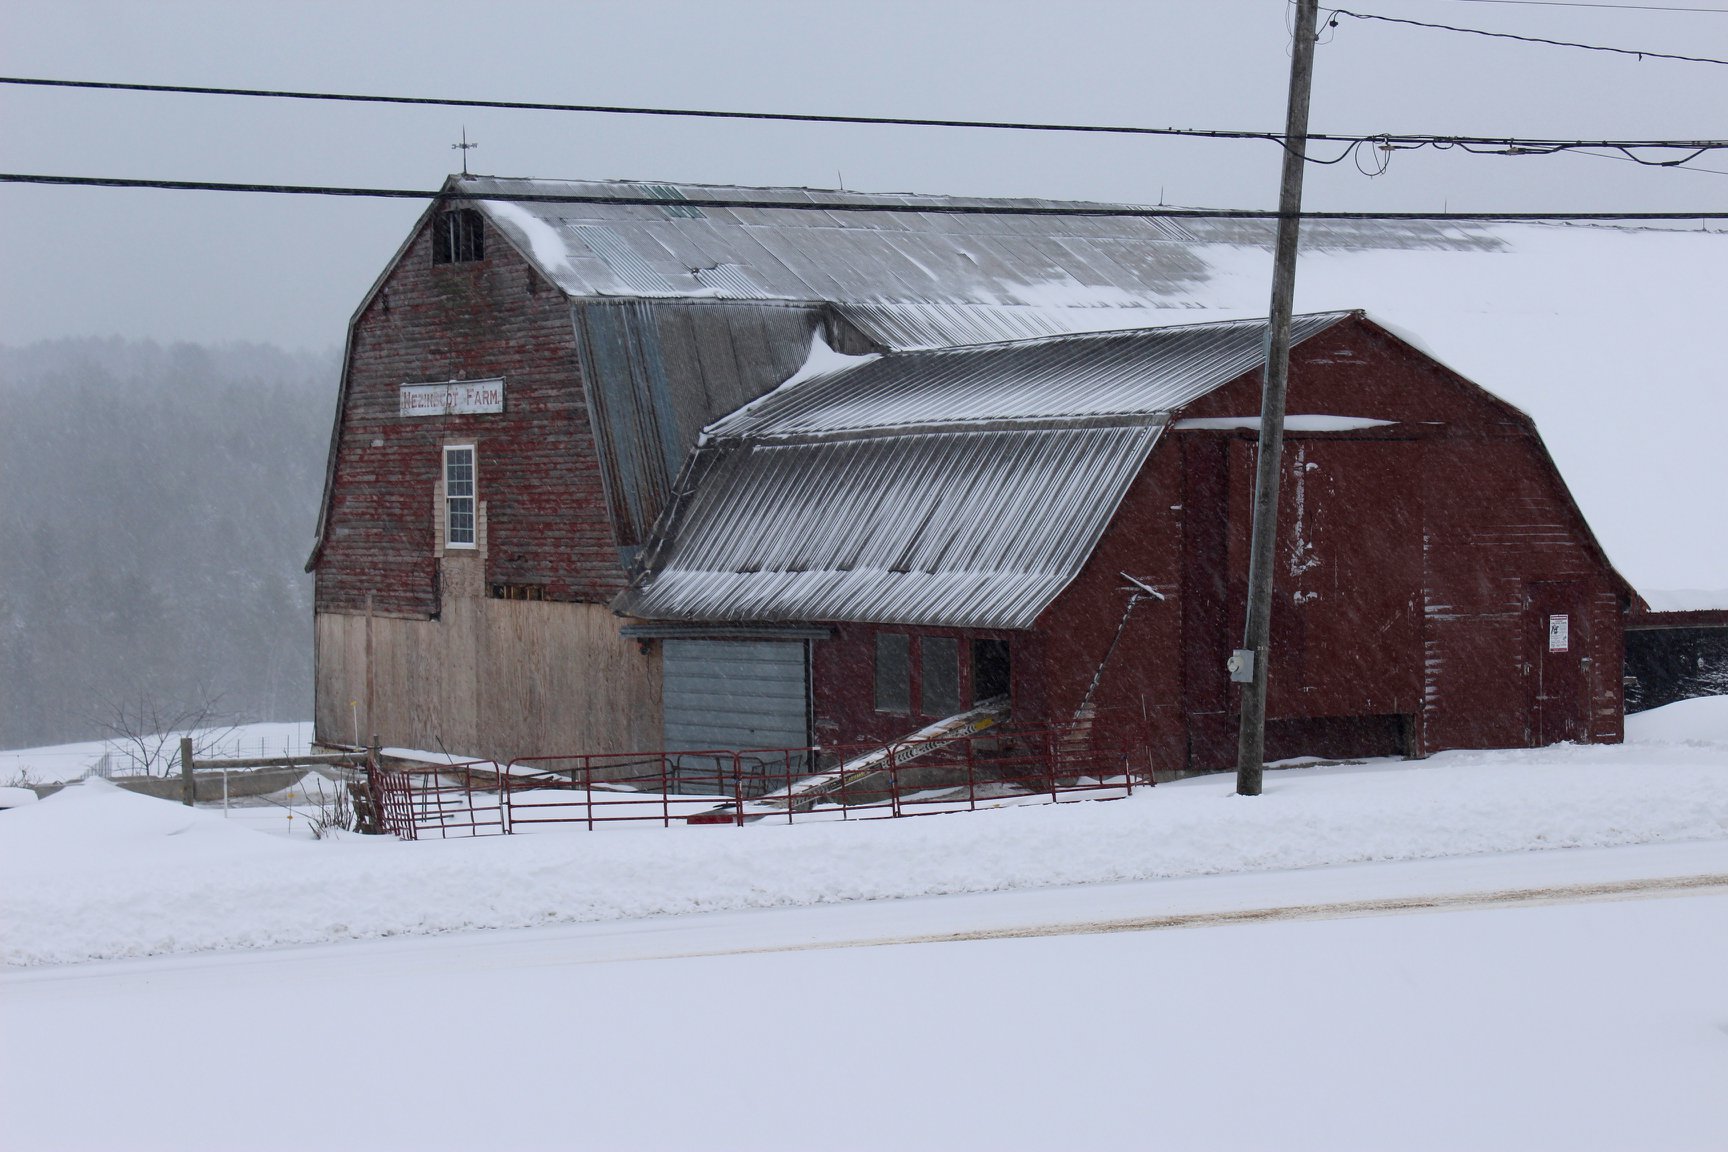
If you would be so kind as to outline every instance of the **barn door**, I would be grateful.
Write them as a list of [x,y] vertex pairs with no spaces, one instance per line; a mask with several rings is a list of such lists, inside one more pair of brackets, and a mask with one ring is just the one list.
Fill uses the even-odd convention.
[[667,639],[663,651],[663,692],[664,746],[669,750],[688,750],[802,748],[809,744],[808,662],[806,641]]
[[1561,583],[1538,583],[1530,585],[1529,596],[1533,658],[1529,663],[1532,698],[1532,725],[1536,745],[1541,746],[1567,741],[1584,742],[1588,740],[1588,678],[1589,666],[1584,594],[1576,585]]

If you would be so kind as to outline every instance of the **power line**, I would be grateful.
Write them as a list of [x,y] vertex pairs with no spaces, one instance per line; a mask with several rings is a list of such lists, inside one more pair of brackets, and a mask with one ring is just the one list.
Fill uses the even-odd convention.
[[1563,7],[1597,9],[1728,15],[1728,9],[1717,8],[1587,2],[1583,0],[1452,0],[1452,2],[1516,5],[1551,8]]
[[1596,45],[1441,24],[1341,9],[1330,9],[1333,18],[1347,16],[1366,21],[1375,21],[1545,45],[1566,47],[1645,58],[1721,65],[1728,65],[1728,59],[1709,58]]
[[[896,201],[829,200],[802,202],[740,198],[694,197],[670,201],[662,197],[557,193],[502,193],[495,195],[451,189],[433,190],[193,181],[7,173],[0,173],[0,183],[70,187],[92,187],[438,201],[495,200],[522,203],[581,204],[604,206],[633,206],[855,213],[914,213],[1026,217],[1277,220],[1279,211],[1262,209],[1197,209],[1116,205],[1043,206],[994,203],[908,203]],[[1728,210],[1649,212],[1448,212],[1304,211],[1300,215],[1303,220],[1336,221],[1577,222],[1728,220]]]
[[[1642,164],[1647,163],[1625,155],[1605,152],[1579,151],[1577,155],[1588,157],[1622,161],[1632,160]],[[1728,176],[1728,169],[1703,168],[1692,166],[1679,166],[1674,170],[1697,174],[1708,174],[1722,176]]]
[[[1134,135],[1273,142],[1283,146],[1285,138],[1277,132],[1114,125],[765,112],[407,96],[294,90],[277,90],[0,76],[0,85],[167,94],[181,94],[417,106],[806,123]],[[1413,146],[1449,146],[1502,149],[1513,148],[1544,152],[1576,148],[1705,149],[1728,148],[1728,140],[1566,140],[1456,135],[1382,133],[1373,135],[1309,133],[1309,140],[1356,145],[1370,142]]]

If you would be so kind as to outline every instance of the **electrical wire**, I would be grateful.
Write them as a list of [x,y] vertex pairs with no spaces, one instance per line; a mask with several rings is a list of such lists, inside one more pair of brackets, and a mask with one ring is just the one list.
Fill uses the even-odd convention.
[[1728,15],[1728,9],[1716,8],[1588,2],[1584,0],[1452,0],[1452,2],[1516,5],[1544,8],[1575,8]]
[[[874,126],[898,126],[1045,132],[1113,134],[1261,141],[1285,145],[1285,137],[1279,132],[1112,125],[865,116],[581,104],[258,89],[0,76],[0,85],[167,94],[181,94],[418,106],[587,113],[655,117],[679,117]],[[1307,140],[1356,146],[1368,141],[1411,146],[1451,145],[1504,150],[1558,151],[1575,148],[1728,149],[1728,140],[1563,140],[1453,135],[1385,133],[1373,135],[1309,132]]]
[[1340,15],[1366,21],[1376,21],[1543,45],[1565,47],[1653,59],[1721,65],[1728,65],[1728,59],[1722,59],[1612,47],[1449,25],[1335,8],[1325,10],[1332,14],[1327,26]]
[[[436,201],[487,200],[534,203],[852,213],[921,213],[941,215],[1090,218],[1278,220],[1282,213],[1273,209],[1200,209],[1114,205],[1076,205],[1060,206],[975,203],[832,200],[800,202],[742,198],[693,197],[671,201],[663,197],[557,193],[501,193],[493,195],[456,188],[433,190],[268,184],[0,173],[0,184],[8,184],[222,192]],[[1505,212],[1399,212],[1303,210],[1299,219],[1325,221],[1447,221],[1470,222],[1568,221],[1661,221],[1728,220],[1728,210],[1683,211]]]

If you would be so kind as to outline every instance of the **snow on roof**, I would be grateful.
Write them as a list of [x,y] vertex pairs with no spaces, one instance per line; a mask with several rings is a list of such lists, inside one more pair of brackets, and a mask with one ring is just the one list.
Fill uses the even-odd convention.
[[[1230,322],[863,358],[839,357],[816,345],[807,367],[829,364],[710,426],[680,485],[687,495],[659,527],[642,572],[612,607],[637,618],[712,622],[841,620],[1023,629],[1079,574],[1173,410],[1253,369],[1265,357],[1266,321]],[[1305,340],[1349,315],[1330,313],[1296,318],[1294,340]]]
[[[1305,250],[1297,272],[1296,305],[1301,310],[1364,308],[1371,320],[1531,416],[1580,509],[1615,566],[1638,588],[1728,588],[1728,532],[1721,529],[1727,474],[1711,433],[1728,421],[1728,398],[1716,336],[1728,307],[1728,234],[1719,232],[1496,224],[1500,250]],[[1195,249],[1212,271],[1199,295],[1213,315],[1263,314],[1272,259],[1263,250],[1219,244]]]
[[1668,590],[1643,590],[1642,595],[1653,612],[1679,612],[1728,611],[1728,589],[1672,589]]
[[[1150,325],[1146,310],[1185,305],[1209,273],[1195,245],[1214,243],[1268,244],[1272,229],[1265,221],[1194,221],[1163,218],[960,215],[919,211],[929,206],[1080,207],[1050,200],[880,194],[619,181],[561,181],[465,176],[451,178],[449,188],[475,195],[481,208],[567,293],[584,297],[618,296],[823,301],[836,304],[976,305],[998,310],[975,319],[1022,327],[1019,336]],[[1336,246],[1478,248],[1497,244],[1485,229],[1450,226],[1387,227],[1366,221],[1315,232],[1315,241]],[[900,211],[860,213],[696,206],[690,200],[816,204],[839,199],[905,207]],[[515,198],[536,195],[651,197],[655,205],[535,202]],[[1132,321],[1096,315],[1084,330],[1052,318],[1073,310],[1138,314]]]
[[[1712,337],[1728,309],[1728,236],[1720,232],[1536,225],[1391,224],[1347,221],[1305,223],[1296,288],[1299,309],[1363,308],[1381,325],[1532,416],[1570,489],[1615,564],[1637,585],[1728,587],[1728,533],[1715,530],[1723,473],[1708,431],[1728,420],[1728,398]],[[932,204],[1054,205],[1059,202],[609,182],[562,182],[471,177],[451,186],[475,193],[492,220],[572,295],[823,301],[864,337],[887,349],[937,348],[1071,333],[1153,327],[1177,317],[1197,320],[1265,315],[1270,279],[1269,225],[1265,222],[939,215],[918,210]],[[905,212],[863,214],[681,207],[678,200],[723,199],[813,203],[842,196],[905,205]],[[510,203],[511,197],[531,193],[660,196],[664,206]]]
[[[977,347],[897,353],[862,361],[852,359],[828,372],[805,377],[794,387],[783,387],[709,427],[709,438],[817,435],[925,425],[952,427],[1000,422],[1092,419],[1169,413],[1263,362],[1267,322],[1254,320],[1060,337]],[[1293,342],[1301,342],[1348,316],[1346,312],[1298,316],[1293,323]]]
[[695,490],[677,510],[646,570],[612,607],[635,618],[708,622],[841,620],[1023,629],[1077,575],[1159,436],[1160,422],[1143,421],[1106,427],[1049,427],[1008,431],[934,430],[809,443],[739,440],[698,449],[691,476]]

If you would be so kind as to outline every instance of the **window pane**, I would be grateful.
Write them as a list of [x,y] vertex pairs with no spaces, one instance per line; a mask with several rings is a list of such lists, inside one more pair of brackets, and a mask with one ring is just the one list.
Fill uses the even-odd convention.
[[468,497],[448,500],[449,514],[447,541],[450,544],[471,545],[475,543],[474,530],[473,503]]
[[910,637],[904,634],[878,633],[876,640],[875,694],[877,711],[901,714],[910,713]]
[[446,471],[446,495],[452,497],[473,496],[473,470],[472,449],[465,448],[457,449],[446,449],[445,459]]
[[472,447],[447,447],[444,454],[445,489],[447,511],[446,540],[447,545],[475,545],[475,494],[474,451]]
[[944,719],[960,711],[958,641],[952,638],[922,637],[920,641],[921,655],[921,714]]

